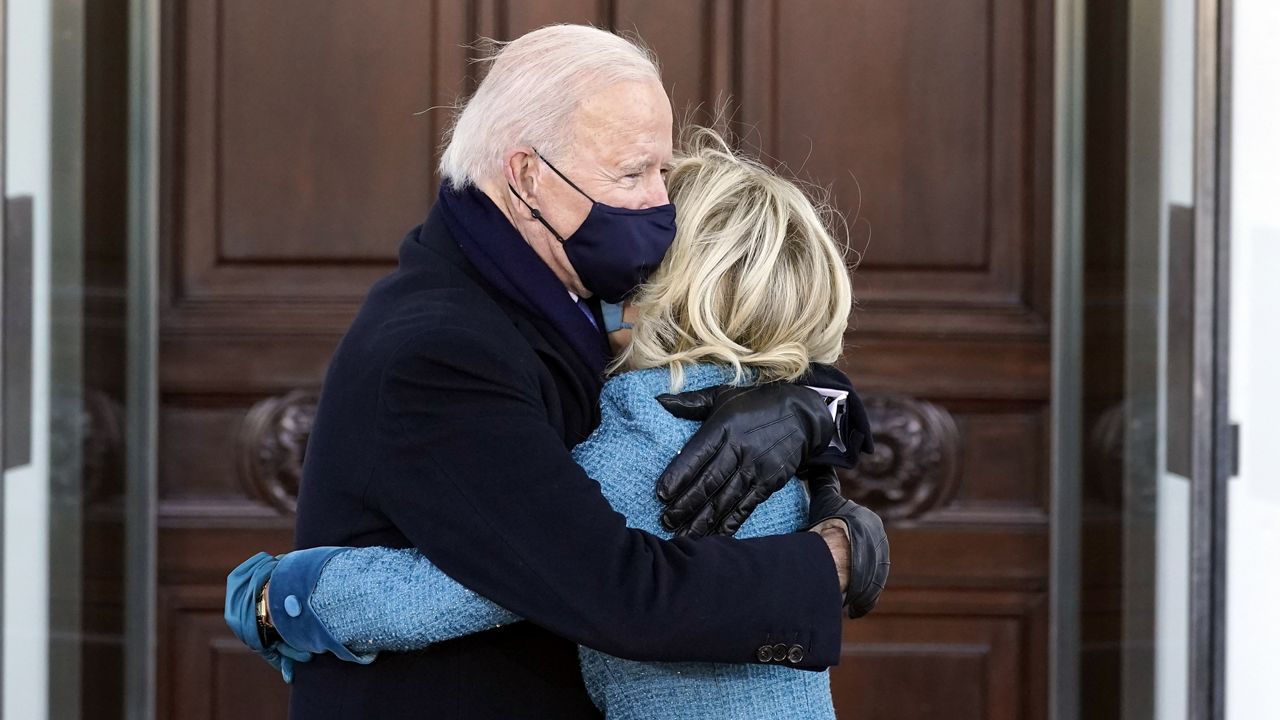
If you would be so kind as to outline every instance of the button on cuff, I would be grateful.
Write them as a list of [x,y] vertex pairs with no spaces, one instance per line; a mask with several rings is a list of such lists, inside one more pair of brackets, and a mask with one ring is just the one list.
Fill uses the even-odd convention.
[[328,560],[337,554],[351,549],[340,547],[321,547],[297,551],[282,556],[271,577],[268,598],[273,625],[285,642],[296,649],[314,653],[329,652],[343,661],[367,664],[376,659],[377,653],[353,653],[340,643],[310,607],[310,598]]

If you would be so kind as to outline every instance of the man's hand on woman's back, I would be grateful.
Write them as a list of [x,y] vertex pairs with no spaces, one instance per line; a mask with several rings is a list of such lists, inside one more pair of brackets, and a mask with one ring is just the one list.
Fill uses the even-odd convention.
[[800,476],[808,482],[810,491],[809,530],[821,533],[831,549],[839,570],[842,566],[839,548],[832,543],[831,528],[835,527],[840,533],[845,533],[848,541],[848,553],[845,557],[847,575],[841,573],[841,587],[845,594],[845,604],[850,618],[862,617],[874,608],[886,583],[890,567],[889,543],[881,520],[875,512],[843,497],[840,491],[840,482],[834,468],[829,466],[814,466],[803,469]]

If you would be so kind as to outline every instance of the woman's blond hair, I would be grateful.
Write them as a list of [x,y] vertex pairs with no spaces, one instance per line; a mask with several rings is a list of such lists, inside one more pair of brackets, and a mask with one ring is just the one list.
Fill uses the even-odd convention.
[[761,164],[734,151],[723,137],[711,129],[695,127],[686,133],[667,181],[670,196],[677,209],[677,235],[662,264],[633,297],[634,325],[631,342],[612,363],[610,371],[670,366],[673,391],[682,387],[684,365],[707,362],[733,366],[736,382],[792,381],[803,375],[811,362],[832,363],[840,356],[853,298],[842,246],[832,235],[836,217],[824,202],[811,199],[800,187]]

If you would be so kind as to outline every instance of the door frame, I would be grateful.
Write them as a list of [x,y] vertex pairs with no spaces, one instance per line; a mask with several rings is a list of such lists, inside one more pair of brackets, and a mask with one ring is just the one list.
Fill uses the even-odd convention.
[[1225,683],[1227,484],[1234,471],[1236,448],[1229,415],[1230,277],[1230,204],[1232,33],[1233,0],[1196,0],[1195,114],[1194,257],[1193,321],[1194,325],[1191,478],[1190,636],[1188,666],[1189,714],[1193,720],[1219,720],[1225,714]]
[[158,649],[158,527],[159,299],[159,218],[160,8],[158,0],[129,0],[129,80],[127,240],[125,443],[125,495],[126,513],[125,552],[124,705],[126,717],[144,719],[156,717]]
[[[0,347],[4,346],[3,335],[6,326],[5,305],[6,292],[5,283],[6,269],[4,248],[7,248],[7,188],[6,184],[7,168],[6,144],[8,99],[6,82],[7,66],[7,0],[0,0]],[[5,419],[5,367],[4,353],[0,351],[0,628],[4,627],[5,618],[4,597],[5,592],[4,573],[5,496],[7,484],[4,480],[8,467],[5,443],[6,432]],[[0,642],[0,715],[3,714],[5,681],[3,642]]]
[[1053,198],[1053,277],[1051,322],[1050,503],[1050,521],[1048,697],[1050,720],[1076,720],[1080,717],[1081,495],[1083,424],[1083,371],[1084,235],[1083,228],[1085,80],[1085,0],[1055,0]]

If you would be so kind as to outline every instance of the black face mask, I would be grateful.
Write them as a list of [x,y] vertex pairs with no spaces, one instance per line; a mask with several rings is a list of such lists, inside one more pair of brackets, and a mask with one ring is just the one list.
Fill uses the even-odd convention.
[[647,278],[660,263],[674,239],[676,230],[674,205],[670,204],[639,210],[614,207],[595,201],[538,153],[541,160],[575,190],[592,202],[592,208],[581,226],[568,238],[563,237],[544,219],[540,211],[531,206],[509,185],[516,197],[529,208],[532,214],[562,245],[575,271],[587,289],[607,303],[619,303]]

